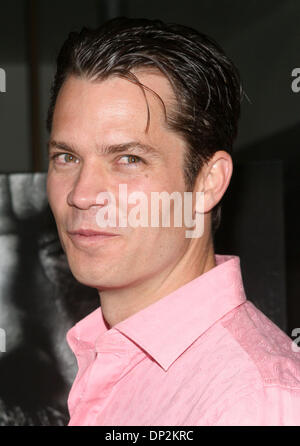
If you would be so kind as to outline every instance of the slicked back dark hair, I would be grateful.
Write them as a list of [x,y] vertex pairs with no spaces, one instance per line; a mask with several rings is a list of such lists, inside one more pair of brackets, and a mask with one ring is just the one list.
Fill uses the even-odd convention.
[[[54,108],[59,91],[66,79],[71,75],[91,80],[104,80],[112,76],[122,77],[139,85],[144,93],[144,89],[152,91],[140,83],[131,70],[141,68],[157,69],[167,77],[173,88],[178,103],[166,114],[166,122],[168,127],[184,137],[187,148],[184,165],[184,175],[187,189],[192,190],[197,176],[203,165],[220,149],[232,153],[233,144],[237,135],[240,106],[243,94],[238,70],[217,43],[209,37],[191,28],[176,24],[167,24],[159,20],[137,19],[118,17],[93,30],[84,27],[80,32],[71,32],[60,50],[57,60],[57,69],[52,88],[47,120],[47,130],[51,132]],[[221,212],[221,202],[212,211],[212,229],[213,235],[220,224]],[[150,117],[148,104],[148,113],[147,132]]]

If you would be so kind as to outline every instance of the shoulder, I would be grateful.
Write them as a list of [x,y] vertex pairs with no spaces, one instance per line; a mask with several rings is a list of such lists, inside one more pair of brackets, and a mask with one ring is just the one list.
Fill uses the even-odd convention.
[[247,301],[239,307],[228,317],[223,318],[221,322],[224,328],[229,331],[232,338],[247,354],[252,364],[256,367],[260,374],[264,386],[273,385],[285,386],[291,388],[300,389],[300,353],[293,350],[293,340],[275,324],[250,301]]
[[[254,425],[300,425],[300,353],[293,350],[293,340],[275,324],[250,301],[246,301],[243,305],[239,306],[231,313],[225,316],[220,322],[230,337],[235,355],[239,354],[247,357],[247,366],[243,372],[247,378],[246,370],[254,372],[249,374],[256,379],[247,388],[243,385],[243,393],[237,388],[233,404],[229,406],[218,418],[217,424],[227,424]],[[238,380],[243,383],[243,378]]]

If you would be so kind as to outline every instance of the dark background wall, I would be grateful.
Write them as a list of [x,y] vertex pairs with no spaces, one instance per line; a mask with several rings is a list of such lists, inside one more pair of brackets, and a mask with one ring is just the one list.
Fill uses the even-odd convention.
[[247,98],[243,100],[239,134],[236,142],[234,159],[243,174],[248,180],[247,195],[240,196],[240,210],[244,205],[245,212],[235,222],[236,232],[241,226],[239,242],[233,238],[233,211],[231,203],[224,211],[223,226],[216,241],[217,250],[242,255],[242,264],[252,263],[257,265],[247,277],[255,301],[255,287],[270,290],[271,294],[278,296],[278,307],[286,320],[281,325],[289,334],[294,327],[300,327],[300,263],[299,259],[300,233],[298,226],[300,182],[299,178],[300,104],[300,94],[292,91],[292,70],[300,65],[300,3],[296,0],[250,0],[246,2],[235,0],[119,0],[10,0],[1,2],[0,29],[0,68],[5,69],[7,78],[6,93],[0,93],[0,173],[33,172],[45,172],[47,168],[46,151],[47,134],[45,124],[49,95],[49,90],[54,70],[55,57],[68,32],[80,29],[82,25],[94,27],[117,15],[136,17],[159,18],[166,21],[188,25],[208,34],[220,43],[239,68]]
[[[296,0],[252,0],[245,2],[234,0],[154,0],[150,2],[141,0],[62,0],[9,0],[1,2],[0,29],[0,66],[7,71],[7,93],[1,95],[0,107],[2,144],[6,144],[0,152],[0,172],[21,171],[32,171],[34,164],[32,157],[32,133],[30,129],[33,90],[38,99],[36,105],[40,113],[35,117],[39,119],[39,133],[36,137],[41,154],[39,169],[46,170],[46,163],[44,146],[47,137],[44,123],[48,100],[49,88],[54,70],[55,57],[59,48],[69,31],[79,29],[83,24],[94,27],[111,17],[122,14],[134,17],[161,18],[166,21],[173,21],[192,26],[214,37],[224,48],[239,68],[242,76],[244,87],[251,103],[245,100],[243,104],[239,135],[236,145],[237,152],[244,151],[255,144],[270,137],[286,132],[286,138],[292,133],[291,141],[286,140],[286,147],[281,150],[286,151],[291,145],[295,146],[299,120],[299,94],[294,93],[291,88],[293,68],[299,67],[300,19],[300,3]],[[33,71],[37,72],[31,89],[29,89]]]

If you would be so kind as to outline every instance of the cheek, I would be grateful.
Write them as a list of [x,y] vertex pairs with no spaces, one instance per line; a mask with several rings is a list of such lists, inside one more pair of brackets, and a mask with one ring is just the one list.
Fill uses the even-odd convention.
[[[176,229],[168,228],[154,228],[148,227],[135,231],[134,236],[130,239],[131,241],[129,249],[131,253],[129,259],[134,257],[135,261],[135,268],[143,270],[145,267],[147,271],[154,270],[158,271],[173,264],[183,255],[186,250],[186,240],[183,231],[177,228]],[[137,257],[139,260],[136,262]]]
[[127,183],[128,194],[132,192],[139,191],[143,191],[150,199],[151,192],[161,192],[165,191],[170,194],[174,191],[184,192],[185,188],[184,181],[178,175],[174,177],[168,172],[161,172],[155,176],[153,176],[150,174],[145,174],[142,176],[138,177],[131,181]]
[[[168,178],[168,174],[161,175],[161,178],[154,178],[147,174],[142,177],[136,179],[127,184],[127,200],[130,201],[130,196],[132,197],[133,201],[127,205],[128,216],[132,208],[139,208],[143,210],[146,205],[147,211],[148,222],[148,230],[150,231],[152,213],[155,212],[154,221],[159,220],[160,227],[162,224],[162,214],[170,211],[170,225],[174,229],[174,202],[171,198],[169,202],[166,197],[166,202],[162,199],[158,200],[158,195],[165,191],[170,197],[173,192],[179,192],[182,202],[182,211],[183,213],[184,197],[184,192],[185,190],[184,185],[177,177],[177,181]],[[165,234],[164,232],[168,228],[162,228],[162,234],[158,229],[160,228],[151,228],[155,230],[151,235],[155,237],[172,237],[173,234]],[[163,211],[163,202],[169,207]],[[126,196],[119,197],[120,201],[126,200]],[[180,228],[176,228],[178,233],[180,232]],[[139,195],[142,191],[142,196],[140,199]],[[133,195],[136,191],[137,194]],[[157,201],[158,203],[158,210],[157,207]]]

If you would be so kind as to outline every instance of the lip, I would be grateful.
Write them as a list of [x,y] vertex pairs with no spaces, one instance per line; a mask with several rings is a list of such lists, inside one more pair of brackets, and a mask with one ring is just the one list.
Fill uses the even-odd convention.
[[77,229],[79,230],[72,231],[68,231],[68,234],[77,236],[76,235],[88,237],[97,236],[115,236],[120,234],[117,234],[104,231],[98,231],[91,229]]
[[77,229],[79,230],[71,231],[67,231],[68,234],[71,239],[75,245],[82,246],[105,242],[109,240],[111,240],[119,236],[119,234],[112,233],[103,231],[98,231],[91,229]]

